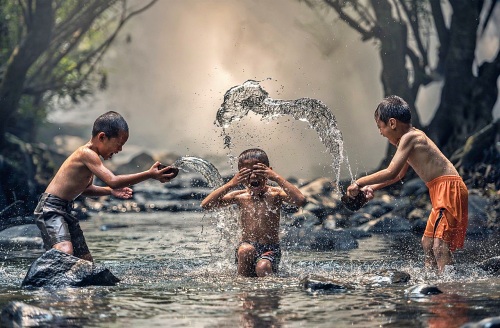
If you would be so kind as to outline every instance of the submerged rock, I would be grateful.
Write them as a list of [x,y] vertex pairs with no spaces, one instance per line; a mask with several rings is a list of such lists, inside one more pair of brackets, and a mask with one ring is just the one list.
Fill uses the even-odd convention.
[[460,327],[463,328],[500,328],[500,316],[496,316],[498,317],[494,317],[486,318],[478,322],[472,323],[468,323]]
[[490,273],[500,274],[500,256],[498,256],[496,257],[490,258],[486,260],[485,260],[479,264],[479,267],[484,270]]
[[21,287],[63,287],[70,286],[77,287],[93,285],[112,286],[121,281],[116,277],[106,268],[99,266],[95,266],[94,263],[84,260],[63,252],[59,251],[55,249],[51,249],[35,260],[29,269],[22,283]]
[[55,317],[50,311],[37,307],[26,304],[22,302],[9,302],[2,310],[1,315],[2,327],[37,327],[46,325],[54,322]]
[[410,297],[425,297],[430,295],[434,295],[444,293],[437,287],[432,285],[420,284],[409,288],[405,290],[405,294]]
[[345,285],[330,279],[323,277],[317,276],[311,277],[307,276],[301,280],[301,284],[306,291],[311,292],[315,292],[332,293],[341,292],[354,288],[349,285]]

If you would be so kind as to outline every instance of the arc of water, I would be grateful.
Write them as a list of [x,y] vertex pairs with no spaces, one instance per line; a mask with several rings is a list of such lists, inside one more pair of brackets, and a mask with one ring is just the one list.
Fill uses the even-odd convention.
[[[224,101],[217,112],[215,124],[223,128],[229,127],[233,122],[241,119],[251,111],[262,116],[263,119],[271,120],[281,116],[288,115],[297,120],[307,122],[317,133],[321,142],[325,145],[332,157],[332,167],[334,171],[337,188],[340,177],[340,167],[342,162],[348,158],[344,156],[343,140],[342,134],[337,125],[336,118],[325,104],[318,100],[310,98],[302,98],[295,100],[277,100],[270,98],[268,94],[260,85],[258,81],[248,80],[241,85],[233,87],[224,94]],[[230,138],[226,136],[225,141],[227,147],[230,142]]]
[[180,168],[185,168],[194,170],[200,173],[206,179],[209,186],[214,189],[222,186],[224,182],[222,177],[216,167],[211,163],[201,158],[196,157],[192,156],[179,157],[174,163],[173,166]]

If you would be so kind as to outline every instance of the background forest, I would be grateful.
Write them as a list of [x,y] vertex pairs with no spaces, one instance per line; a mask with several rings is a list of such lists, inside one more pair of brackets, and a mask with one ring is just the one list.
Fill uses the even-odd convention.
[[[500,126],[493,113],[498,97],[498,84],[500,72],[500,54],[498,41],[487,44],[488,52],[479,47],[490,29],[498,31],[499,17],[498,1],[462,0],[439,1],[397,0],[336,1],[318,0],[304,0],[292,3],[303,11],[313,11],[321,24],[333,27],[342,24],[351,29],[359,36],[358,42],[370,44],[380,63],[379,81],[382,95],[396,94],[407,100],[413,110],[413,124],[426,132],[460,169],[469,186],[494,194],[499,187],[499,134]],[[44,188],[64,154],[57,153],[51,145],[41,145],[38,133],[51,113],[78,103],[98,92],[104,95],[111,82],[103,60],[124,27],[134,17],[158,6],[157,1],[132,1],[118,0],[92,1],[0,0],[0,123],[0,167],[1,173],[0,206],[3,218],[18,213],[30,213],[37,196]],[[433,84],[440,85],[439,101],[431,120],[424,125],[417,99],[422,89]],[[332,49],[314,26],[301,26],[316,41],[318,49],[328,56]],[[381,166],[386,164],[394,150],[389,144]],[[134,42],[130,35],[125,34],[125,42]],[[359,115],[371,116],[372,108]]]

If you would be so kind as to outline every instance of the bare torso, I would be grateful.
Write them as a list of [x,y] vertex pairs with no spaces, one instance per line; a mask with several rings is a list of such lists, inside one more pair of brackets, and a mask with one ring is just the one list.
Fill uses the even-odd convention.
[[93,175],[89,168],[84,164],[83,160],[84,152],[93,151],[89,149],[88,144],[80,147],[65,160],[48,186],[45,192],[52,194],[66,200],[73,200],[81,194],[93,181]]
[[282,199],[280,195],[280,188],[268,187],[266,192],[262,195],[254,196],[244,190],[237,192],[236,200],[240,210],[240,221],[242,232],[241,240],[256,242],[263,244],[275,244],[279,243],[279,228]]
[[447,175],[453,175],[457,176],[459,175],[453,164],[447,159],[430,138],[427,137],[425,133],[417,129],[412,129],[402,138],[410,138],[408,141],[411,147],[407,161],[408,163],[415,171],[424,182],[428,182],[440,176]]

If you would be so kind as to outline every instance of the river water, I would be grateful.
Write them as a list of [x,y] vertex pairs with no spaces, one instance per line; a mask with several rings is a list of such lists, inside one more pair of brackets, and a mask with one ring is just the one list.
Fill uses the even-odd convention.
[[[486,274],[473,263],[494,254],[499,248],[498,240],[475,242],[467,239],[465,249],[457,254],[457,272],[438,277],[423,270],[419,237],[414,235],[375,236],[359,240],[359,248],[350,251],[320,252],[296,251],[286,248],[283,255],[280,275],[269,278],[245,278],[237,276],[232,250],[225,246],[209,215],[198,212],[155,212],[149,213],[98,214],[81,224],[96,262],[109,268],[121,281],[117,286],[77,288],[24,290],[19,287],[30,264],[42,251],[23,250],[2,255],[0,262],[0,308],[4,307],[9,301],[20,301],[50,310],[65,319],[66,325],[78,327],[377,327],[458,327],[467,322],[500,315],[500,278]],[[300,280],[307,275],[320,275],[352,286],[351,290],[328,294],[312,293],[303,289]],[[390,284],[371,278],[367,273],[390,267],[411,274],[410,282],[402,284]],[[420,298],[409,298],[404,290],[421,282],[438,286],[444,293]]]

